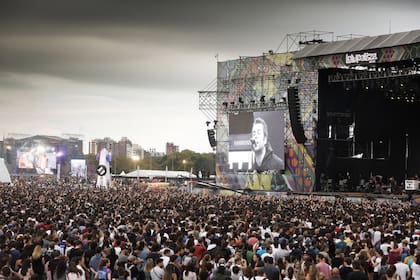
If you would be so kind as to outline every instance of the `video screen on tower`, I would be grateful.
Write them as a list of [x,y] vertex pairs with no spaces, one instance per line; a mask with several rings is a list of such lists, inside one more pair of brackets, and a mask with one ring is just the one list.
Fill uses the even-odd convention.
[[263,112],[246,112],[229,115],[229,169],[236,171],[257,171],[259,172],[284,170],[285,166],[284,161],[284,113],[279,111],[267,111]]
[[86,160],[82,159],[72,159],[71,162],[71,176],[74,177],[85,177],[87,169],[86,168]]
[[53,174],[52,170],[56,170],[56,155],[55,148],[51,146],[41,143],[33,142],[25,142],[23,146],[17,149],[17,165],[18,169],[34,170],[38,174]]

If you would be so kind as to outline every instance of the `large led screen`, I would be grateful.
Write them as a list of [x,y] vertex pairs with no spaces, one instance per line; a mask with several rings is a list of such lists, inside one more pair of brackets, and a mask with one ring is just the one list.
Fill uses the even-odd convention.
[[72,159],[71,162],[71,175],[74,177],[85,177],[87,169],[86,168],[86,160],[80,159]]
[[18,148],[17,153],[17,164],[19,169],[35,170],[37,174],[53,174],[52,170],[56,170],[56,155],[55,148],[42,143],[32,142],[26,142],[22,147]]
[[284,161],[284,119],[283,112],[277,111],[269,111],[267,112],[246,112],[229,115],[229,169],[236,171],[255,171],[259,172],[284,170],[285,166]]

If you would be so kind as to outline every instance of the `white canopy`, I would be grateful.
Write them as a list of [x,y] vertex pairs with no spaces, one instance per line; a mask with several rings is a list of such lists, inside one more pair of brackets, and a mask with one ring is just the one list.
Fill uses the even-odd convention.
[[145,178],[165,178],[163,177],[170,178],[197,178],[197,176],[187,171],[175,171],[155,170],[135,170],[126,174],[120,174],[121,177],[125,177],[134,178],[138,176],[138,177]]
[[11,178],[7,168],[4,162],[4,159],[2,158],[0,158],[0,183],[11,183]]

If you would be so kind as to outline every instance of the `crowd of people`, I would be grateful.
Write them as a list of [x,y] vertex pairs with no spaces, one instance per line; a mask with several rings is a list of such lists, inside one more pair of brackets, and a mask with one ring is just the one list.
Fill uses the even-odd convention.
[[314,196],[276,196],[193,194],[169,188],[151,190],[146,188],[126,185],[115,189],[92,188],[87,185],[25,179],[6,186],[0,186],[0,279],[33,280],[109,280],[113,279],[130,280],[225,280],[347,279],[420,279],[420,207],[415,205],[390,201],[354,200],[343,198],[329,198]]

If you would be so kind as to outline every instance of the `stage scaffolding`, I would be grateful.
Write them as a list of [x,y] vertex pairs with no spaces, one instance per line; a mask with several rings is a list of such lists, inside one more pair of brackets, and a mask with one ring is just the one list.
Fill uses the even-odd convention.
[[[309,71],[296,68],[290,59],[292,54],[265,54],[259,57],[241,57],[236,60],[219,62],[218,69],[217,86],[212,88],[199,91],[199,108],[207,118],[215,123],[216,139],[217,143],[216,152],[217,161],[216,170],[218,183],[230,185],[230,175],[226,175],[223,170],[224,166],[227,162],[229,151],[229,115],[244,112],[273,111],[283,111],[285,120],[285,142],[286,160],[288,164],[286,174],[288,182],[297,191],[311,191],[315,181],[314,166],[314,139],[317,116],[317,101],[318,79],[317,71]],[[300,108],[301,119],[308,141],[304,144],[298,144],[295,139],[291,128],[287,98],[287,91],[289,87],[297,87],[300,101]]]

